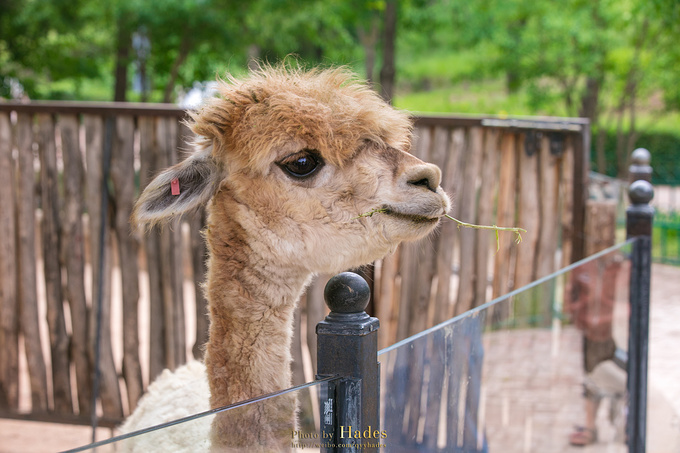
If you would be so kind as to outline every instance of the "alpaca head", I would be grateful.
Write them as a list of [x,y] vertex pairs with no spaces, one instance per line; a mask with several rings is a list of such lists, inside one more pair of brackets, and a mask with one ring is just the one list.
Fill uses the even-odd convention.
[[[191,127],[198,137],[195,152],[182,162],[160,174],[146,189],[137,203],[133,221],[150,226],[209,202],[213,225],[236,224],[253,254],[266,256],[291,270],[332,273],[368,263],[390,252],[402,241],[419,239],[432,231],[449,206],[449,199],[439,186],[441,174],[436,166],[424,163],[408,153],[411,136],[411,124],[407,115],[392,108],[376,94],[342,69],[302,71],[281,66],[263,68],[243,80],[231,79],[220,83],[219,95],[192,116]],[[367,217],[356,217],[377,208],[384,208],[384,213]],[[173,180],[179,181],[179,195],[172,195],[171,184]]]

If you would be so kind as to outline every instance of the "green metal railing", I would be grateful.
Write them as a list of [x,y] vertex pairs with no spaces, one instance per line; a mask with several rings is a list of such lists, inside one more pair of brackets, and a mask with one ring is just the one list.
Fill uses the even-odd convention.
[[655,217],[654,227],[653,256],[653,261],[665,264],[680,265],[680,212],[659,212]]

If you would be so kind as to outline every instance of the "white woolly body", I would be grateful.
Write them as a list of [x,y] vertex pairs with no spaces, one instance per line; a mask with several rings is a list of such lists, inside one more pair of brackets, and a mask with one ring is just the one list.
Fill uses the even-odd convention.
[[[172,372],[166,369],[148,388],[147,392],[140,401],[137,409],[120,428],[122,435],[203,412],[210,409],[209,399],[210,395],[206,369],[203,363],[196,361],[191,361]],[[169,452],[207,452],[210,447],[209,440],[210,426],[213,416],[206,416],[195,420],[136,436],[121,442],[116,451],[124,452],[145,453],[156,451]]]

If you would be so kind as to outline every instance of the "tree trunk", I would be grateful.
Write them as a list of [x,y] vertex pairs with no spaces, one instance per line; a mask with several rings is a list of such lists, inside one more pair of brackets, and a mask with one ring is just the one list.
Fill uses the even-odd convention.
[[592,127],[597,130],[596,159],[596,169],[599,173],[606,174],[606,158],[603,143],[600,142],[604,137],[604,130],[599,124],[599,96],[600,90],[603,80],[603,75],[601,71],[595,76],[589,76],[586,81],[586,88],[581,100],[581,107],[579,112],[579,116],[589,119]]
[[586,79],[586,90],[581,100],[581,108],[579,113],[581,117],[587,118],[591,120],[591,124],[597,123],[598,117],[598,109],[599,93],[602,81],[601,75],[596,76],[591,76]]
[[148,77],[147,72],[147,64],[146,60],[139,61],[139,73],[141,85],[141,99],[140,97],[141,102],[148,102],[149,98],[149,85],[147,77]]
[[607,129],[603,126],[598,128],[596,139],[595,147],[596,159],[596,168],[597,172],[603,174],[607,174],[607,165],[605,148],[607,135]]
[[178,53],[171,69],[169,79],[164,89],[163,102],[168,103],[172,101],[172,94],[178,75],[180,68],[188,56],[191,46],[189,37],[185,34],[182,39]]
[[522,81],[520,75],[518,71],[512,69],[508,69],[506,73],[506,92],[509,94],[513,94],[517,92],[521,86]]
[[376,54],[376,47],[379,37],[379,17],[375,14],[371,19],[368,31],[362,26],[358,26],[358,34],[360,41],[365,53],[365,74],[367,82],[371,85],[374,83],[374,77]]
[[[640,55],[647,39],[649,27],[649,20],[645,17],[635,44],[635,50],[627,76],[624,94],[624,98],[621,100],[620,109],[619,126],[617,132],[617,147],[618,177],[623,178],[627,178],[628,164],[628,159],[630,155],[636,134],[635,129],[636,98],[639,78],[639,71]],[[626,107],[629,110],[630,120],[628,131],[624,134],[622,128],[622,119],[625,114]]]
[[247,65],[249,70],[254,71],[258,69],[260,58],[261,51],[260,47],[256,44],[250,44],[247,49],[247,56],[248,60]]
[[386,3],[383,39],[383,65],[380,73],[381,95],[386,101],[391,103],[394,94],[395,74],[395,49],[397,18],[397,4],[396,0],[391,0]]
[[621,178],[625,178],[627,174],[627,166],[626,162],[627,158],[625,154],[625,147],[624,149],[625,138],[623,128],[623,119],[625,115],[626,95],[625,92],[617,108],[616,146],[617,168],[617,177]]
[[636,113],[637,83],[636,79],[632,85],[631,96],[630,94],[628,107],[629,113],[629,127],[627,140],[628,156],[632,151],[632,147],[634,143],[634,138],[636,134]]
[[131,43],[131,34],[129,30],[126,26],[123,19],[119,17],[118,24],[117,44],[116,53],[116,63],[114,71],[115,82],[114,89],[114,101],[119,102],[124,102],[127,100],[126,96],[128,81],[128,77],[127,72],[128,68]]
[[563,91],[566,111],[568,116],[574,116],[578,113],[575,108],[574,104],[575,104],[573,95],[575,90],[576,84],[578,79],[575,77],[570,77],[566,76],[559,79],[559,83],[561,84]]

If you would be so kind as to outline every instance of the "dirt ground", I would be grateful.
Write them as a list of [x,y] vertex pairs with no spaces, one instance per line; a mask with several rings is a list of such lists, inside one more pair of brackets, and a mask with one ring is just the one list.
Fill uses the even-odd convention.
[[[652,297],[650,327],[648,441],[647,451],[653,453],[680,452],[680,370],[680,356],[677,352],[680,346],[680,267],[653,264],[652,273]],[[62,451],[88,444],[91,440],[91,428],[66,425],[0,419],[0,453],[37,453]],[[562,451],[583,451],[593,453],[616,451],[627,451],[622,444],[613,448],[611,444],[598,444],[582,449],[570,449],[566,444]],[[566,435],[577,417],[570,416],[568,421],[564,419],[564,426],[558,429]],[[108,438],[113,434],[110,429],[98,429],[97,440]],[[573,399],[571,387],[565,394],[565,399]],[[539,451],[529,446],[525,446],[521,451]],[[526,382],[526,388],[531,389],[531,382]],[[565,405],[570,403],[574,401],[565,401]]]

